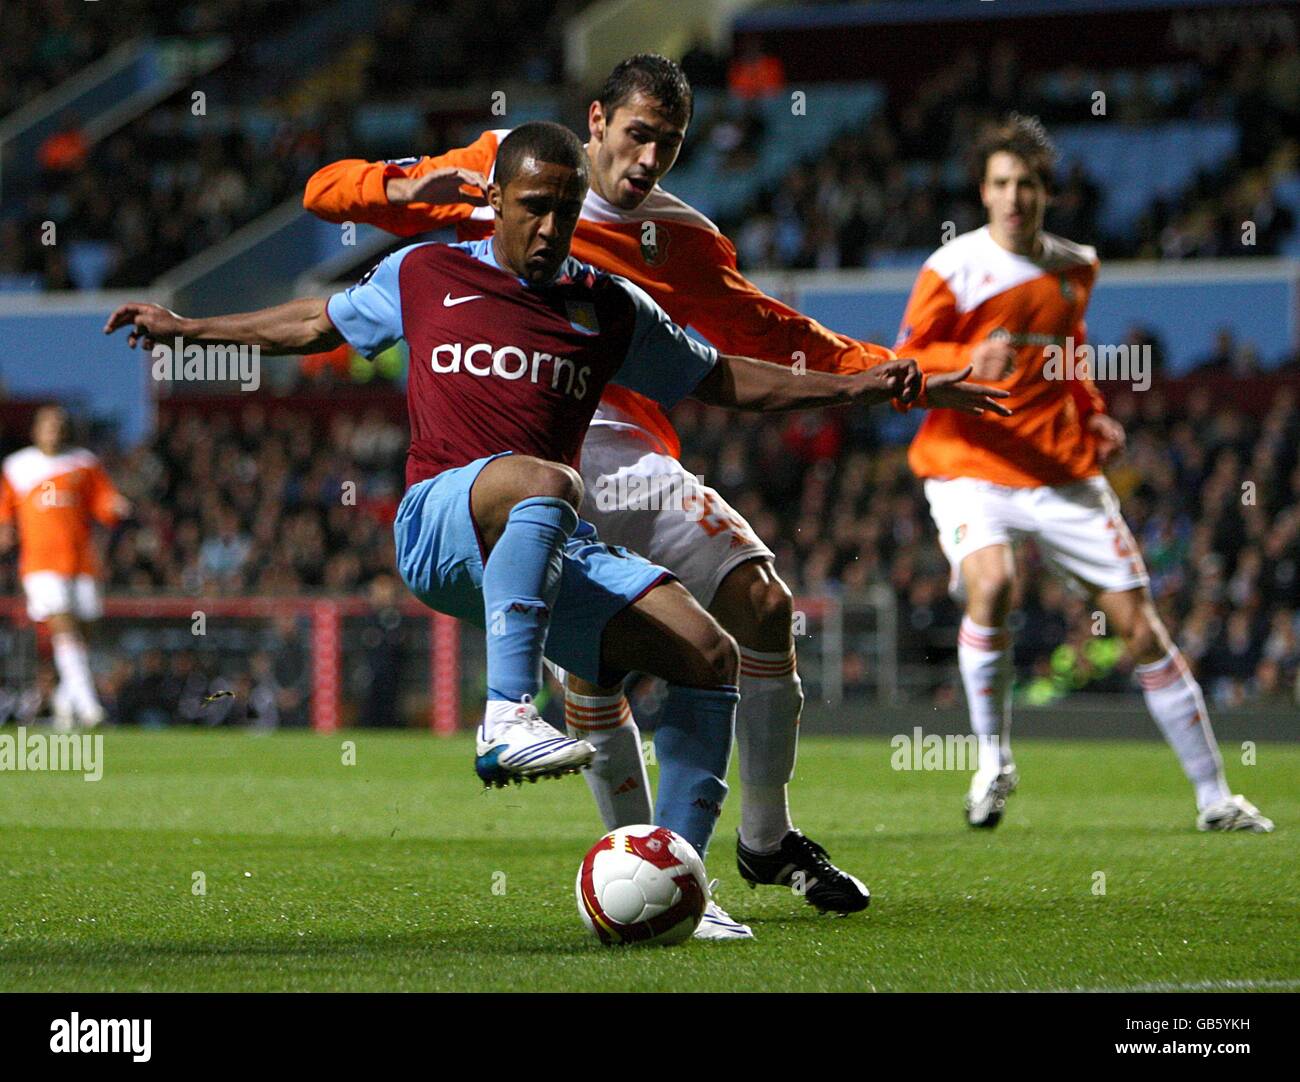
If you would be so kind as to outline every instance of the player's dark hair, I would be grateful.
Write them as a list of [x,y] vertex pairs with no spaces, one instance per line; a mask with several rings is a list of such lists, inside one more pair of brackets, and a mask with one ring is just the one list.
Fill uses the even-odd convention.
[[693,93],[688,79],[680,66],[672,60],[658,54],[642,53],[623,60],[613,69],[597,97],[607,118],[620,106],[626,104],[635,94],[640,93],[655,100],[669,118],[686,128],[693,116]]
[[511,131],[500,144],[497,152],[494,180],[503,189],[518,173],[524,160],[528,158],[573,169],[580,174],[584,184],[588,183],[589,159],[581,140],[569,129],[559,124],[547,121],[537,121],[523,124]]
[[973,148],[972,169],[977,184],[983,184],[989,158],[996,153],[1004,152],[1020,158],[1032,172],[1037,175],[1049,192],[1054,189],[1058,152],[1041,121],[1036,117],[1012,112],[1002,121],[986,128],[978,138]]

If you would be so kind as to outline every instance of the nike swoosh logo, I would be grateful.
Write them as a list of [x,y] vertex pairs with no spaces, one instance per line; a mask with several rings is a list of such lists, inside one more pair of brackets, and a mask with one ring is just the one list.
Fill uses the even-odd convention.
[[483,295],[470,295],[453,299],[449,292],[444,297],[443,303],[445,307],[450,307],[465,303],[477,299],[482,299]]

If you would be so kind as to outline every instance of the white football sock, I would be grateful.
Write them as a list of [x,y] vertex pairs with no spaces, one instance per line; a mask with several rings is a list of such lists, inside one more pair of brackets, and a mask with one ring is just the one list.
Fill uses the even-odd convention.
[[75,727],[75,709],[68,693],[67,686],[61,681],[54,689],[50,698],[50,705],[53,727],[56,731],[65,732]]
[[508,700],[487,699],[483,723],[482,724],[484,739],[490,741],[496,737],[500,728],[503,723],[514,720],[515,713],[522,703]]
[[60,677],[63,694],[80,721],[93,724],[103,717],[103,711],[94,686],[87,650],[79,636],[68,631],[52,635],[51,640],[55,665]]
[[1011,696],[1013,674],[1009,632],[1004,628],[985,628],[964,615],[958,634],[958,662],[968,704],[972,730],[979,742],[979,762],[976,776],[982,780],[1012,762],[1010,745]]
[[1197,807],[1201,810],[1231,795],[1224,776],[1222,763],[1201,690],[1180,652],[1175,647],[1158,662],[1135,666],[1135,676],[1142,687],[1149,712],[1178,756],[1185,773],[1195,788]]
[[792,778],[797,754],[798,726],[804,700],[793,646],[786,652],[763,652],[741,647],[740,698],[735,722],[742,784],[740,840],[747,848],[761,853],[774,851],[793,828],[788,807],[787,784]]
[[589,767],[582,772],[596,802],[602,822],[607,830],[628,825],[653,823],[654,815],[649,782],[642,750],[640,732],[635,723],[629,703],[622,692],[609,696],[583,696],[565,688],[565,720],[569,736],[587,741],[595,747],[596,753]]

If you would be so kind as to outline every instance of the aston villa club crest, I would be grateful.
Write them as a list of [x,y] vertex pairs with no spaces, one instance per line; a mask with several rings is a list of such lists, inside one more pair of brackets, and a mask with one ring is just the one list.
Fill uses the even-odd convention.
[[571,325],[574,329],[584,333],[594,335],[599,333],[599,327],[596,314],[595,306],[589,302],[566,301],[567,316]]
[[661,266],[666,261],[669,244],[669,232],[662,224],[655,222],[651,230],[642,230],[640,249],[644,261],[648,266],[655,267]]

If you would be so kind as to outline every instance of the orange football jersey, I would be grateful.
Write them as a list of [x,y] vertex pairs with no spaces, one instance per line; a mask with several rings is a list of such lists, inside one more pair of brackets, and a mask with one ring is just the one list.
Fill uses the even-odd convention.
[[[1015,412],[1008,419],[989,413],[974,415],[946,409],[930,410],[909,449],[909,464],[920,477],[973,477],[1016,488],[1063,484],[1099,473],[1095,439],[1083,425],[1087,417],[1106,408],[1091,378],[1046,378],[1047,346],[1066,348],[1067,337],[1078,347],[1086,343],[1085,313],[1099,265],[1094,249],[1043,233],[1043,252],[1034,260],[1001,248],[985,227],[955,238],[928,258],[914,286],[895,348],[900,355],[916,359],[926,373],[958,371],[969,364],[972,347],[989,338],[1004,338],[1017,350],[1013,370],[1004,380],[986,381],[1011,393],[1004,403]],[[1072,366],[1062,365],[1062,372],[1073,374]]]
[[50,456],[33,446],[6,457],[0,478],[0,522],[16,523],[19,537],[19,575],[46,571],[69,577],[85,574],[97,575],[98,567],[91,534],[91,518],[110,526],[117,521],[114,504],[119,495],[95,456],[87,450],[71,449]]
[[[737,270],[735,246],[700,212],[656,186],[635,211],[621,211],[590,189],[570,249],[577,259],[624,277],[641,287],[681,326],[694,328],[722,352],[783,364],[801,363],[816,371],[855,372],[896,357],[888,348],[844,337],[761,292]],[[417,177],[450,165],[492,175],[498,145],[509,129],[485,131],[473,144],[441,155],[374,163],[354,159],[332,163],[309,178],[304,198],[304,208],[329,221],[362,221],[404,237],[455,224],[461,240],[482,238],[493,231],[492,209],[469,205],[389,204],[384,190],[391,177]],[[680,455],[680,441],[658,404],[628,389],[609,385],[593,423],[629,423],[655,434],[670,455]]]

